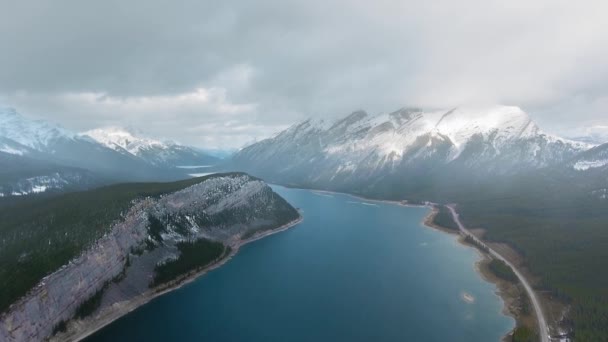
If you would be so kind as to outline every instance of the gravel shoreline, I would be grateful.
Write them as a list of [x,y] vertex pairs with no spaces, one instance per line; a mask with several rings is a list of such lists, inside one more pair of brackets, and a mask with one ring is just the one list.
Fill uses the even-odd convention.
[[[235,241],[229,244],[231,251],[203,269],[179,279],[169,284],[151,290],[146,293],[126,302],[118,303],[91,318],[70,323],[67,332],[56,335],[49,341],[80,341],[155,298],[184,286],[210,271],[220,267],[230,260],[233,256],[237,254],[240,247],[246,244],[286,230],[298,224],[304,219],[301,215],[299,218],[287,224],[272,230],[258,233],[247,239]],[[513,285],[495,276],[485,267],[480,266],[487,261],[487,256],[473,246],[466,243],[461,237],[456,240],[464,246],[473,248],[478,251],[480,258],[473,266],[482,279],[495,285],[497,294],[502,300],[504,305],[502,313],[507,316],[514,318],[517,323],[521,318],[519,314],[514,308],[513,303],[518,302],[520,294],[516,294],[511,290]],[[422,224],[426,227],[450,234],[460,236],[459,232],[433,223],[439,211],[435,203],[415,204],[404,201],[385,200],[368,198],[352,194],[332,191],[298,188],[304,190],[309,190],[320,195],[346,195],[365,202],[390,204],[408,207],[426,207],[431,210],[424,218]],[[501,339],[505,341],[516,330],[517,325]]]
[[443,232],[449,234],[457,236],[457,240],[461,245],[472,248],[478,252],[480,258],[473,266],[475,270],[483,280],[495,285],[496,287],[496,293],[501,299],[503,303],[503,308],[502,313],[506,316],[511,317],[517,322],[513,329],[503,336],[502,341],[510,341],[510,337],[523,319],[528,319],[520,314],[516,308],[516,304],[524,294],[518,289],[516,284],[510,283],[495,276],[487,267],[482,267],[491,260],[476,247],[465,242],[459,231],[438,225],[434,221],[435,217],[439,212],[437,204],[430,202],[423,204],[416,204],[405,201],[401,201],[374,199],[352,194],[332,191],[311,189],[302,189],[312,191],[321,194],[326,194],[330,195],[335,194],[346,195],[356,199],[368,202],[384,203],[410,207],[427,207],[431,210],[425,217],[422,222],[425,227]]
[[297,225],[303,221],[302,215],[297,219],[277,228],[254,234],[252,237],[242,240],[237,240],[227,244],[230,248],[230,252],[223,255],[215,261],[202,269],[192,272],[169,283],[149,290],[149,291],[132,299],[115,304],[95,314],[94,316],[79,320],[69,322],[66,332],[59,333],[49,339],[49,341],[81,341],[110,324],[116,320],[133,311],[143,305],[160,296],[178,289],[185,285],[190,283],[207,273],[222,266],[238,253],[239,249],[243,246],[247,244],[271,235],[284,231]]

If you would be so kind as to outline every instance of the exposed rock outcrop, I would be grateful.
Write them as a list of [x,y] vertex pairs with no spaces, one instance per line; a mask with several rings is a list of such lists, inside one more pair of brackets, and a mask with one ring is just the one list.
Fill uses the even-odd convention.
[[13,305],[1,318],[0,331],[0,341],[41,341],[52,335],[59,323],[71,320],[82,303],[104,290],[97,311],[129,300],[147,292],[154,276],[155,266],[160,262],[179,256],[178,242],[193,241],[204,238],[229,245],[258,231],[277,228],[298,218],[299,213],[263,182],[245,174],[230,174],[210,178],[182,190],[157,198],[139,199],[111,230],[77,258],[45,278],[26,296]]

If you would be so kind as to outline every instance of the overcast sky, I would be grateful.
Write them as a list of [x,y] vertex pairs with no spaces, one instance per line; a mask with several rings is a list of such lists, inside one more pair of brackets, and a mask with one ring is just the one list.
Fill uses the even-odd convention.
[[521,106],[547,131],[568,136],[608,131],[608,1],[512,0],[353,1],[283,0],[231,1],[68,0],[14,1],[2,0],[0,15],[0,103],[15,107],[25,115],[51,120],[76,131],[111,125],[134,126],[150,134],[202,147],[233,148],[270,135],[308,116],[338,117],[360,108],[372,113],[392,111],[404,106],[437,108],[494,103]]

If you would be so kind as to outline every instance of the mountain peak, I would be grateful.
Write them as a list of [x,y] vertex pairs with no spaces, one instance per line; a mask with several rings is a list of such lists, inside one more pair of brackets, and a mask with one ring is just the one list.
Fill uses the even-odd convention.
[[241,156],[247,156],[242,160],[258,160],[271,164],[274,157],[280,164],[291,158],[295,164],[284,166],[289,169],[313,163],[312,169],[327,170],[327,180],[359,172],[366,177],[378,173],[400,174],[398,170],[406,172],[412,168],[445,167],[449,164],[458,165],[483,172],[509,173],[526,168],[540,168],[555,162],[560,162],[585,149],[585,146],[563,139],[544,134],[522,109],[512,106],[486,106],[482,107],[461,107],[439,110],[427,110],[416,108],[405,108],[386,114],[369,115],[360,110],[336,121],[329,127],[320,124],[311,125],[309,121],[293,126],[287,132],[257,146],[243,149],[234,158],[238,161]]
[[131,155],[142,159],[151,164],[159,166],[201,165],[214,164],[217,160],[193,148],[185,146],[175,142],[169,141],[163,141],[144,136],[141,132],[136,129],[113,126],[94,129],[81,133],[80,136],[87,137],[106,147],[126,155]]
[[[379,114],[371,116],[363,111],[356,111],[341,119],[336,120],[331,126],[317,125],[314,126],[328,132],[348,131],[361,132],[363,128],[375,133],[368,142],[373,143],[373,139],[382,139],[381,144],[391,144],[391,150],[396,148],[405,149],[419,137],[430,133],[449,138],[457,148],[463,146],[475,136],[480,135],[486,137],[493,136],[493,141],[500,144],[516,139],[536,136],[540,131],[529,115],[518,107],[494,105],[496,106],[458,107],[452,109],[436,110],[431,111],[413,107],[404,107],[388,114]],[[376,134],[383,131],[385,134]]]
[[124,139],[135,140],[140,138],[136,138],[136,134],[129,129],[117,126],[109,126],[105,127],[99,128],[94,129],[81,133],[81,135],[87,135],[92,138],[103,137],[114,139]]
[[79,134],[82,136],[87,136],[111,149],[121,149],[131,154],[136,155],[142,150],[153,147],[164,148],[166,144],[158,140],[140,136],[131,129],[115,126],[109,126],[90,130]]
[[344,118],[337,121],[334,124],[330,129],[331,130],[338,128],[347,128],[352,125],[368,117],[368,115],[365,111],[361,110],[358,110],[353,112]]
[[38,150],[45,147],[51,140],[64,138],[65,139],[73,139],[75,135],[59,126],[47,122],[42,120],[33,120],[20,115],[16,109],[9,107],[0,107],[0,137],[9,139],[22,145]]
[[447,112],[437,121],[436,126],[440,132],[450,137],[456,145],[461,145],[470,140],[473,136],[478,134],[485,135],[496,134],[496,141],[503,142],[510,140],[532,136],[538,133],[538,128],[526,112],[515,106],[492,106],[488,107],[457,107]]

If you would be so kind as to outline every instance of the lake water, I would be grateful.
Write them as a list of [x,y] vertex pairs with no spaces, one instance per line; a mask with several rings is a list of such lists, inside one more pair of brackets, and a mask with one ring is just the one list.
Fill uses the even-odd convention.
[[[273,186],[275,190],[303,213],[304,221],[298,226],[247,245],[228,263],[178,290],[158,298],[115,322],[86,341],[419,341],[497,341],[514,326],[514,320],[501,314],[503,303],[496,295],[494,286],[482,280],[473,268],[478,256],[475,251],[458,244],[453,236],[423,227],[422,222],[429,209],[368,202],[345,195],[323,194],[310,191]],[[471,303],[463,299],[463,292],[472,295],[475,300]]]

